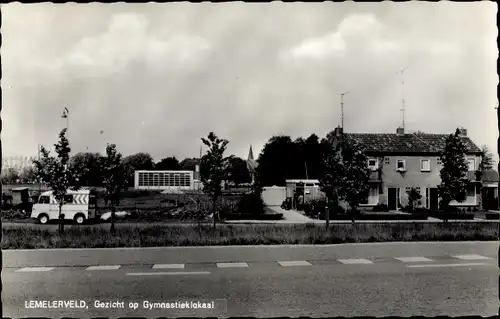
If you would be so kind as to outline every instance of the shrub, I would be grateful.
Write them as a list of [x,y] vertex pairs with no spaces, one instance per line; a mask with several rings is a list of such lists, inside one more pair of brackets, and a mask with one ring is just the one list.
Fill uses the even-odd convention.
[[244,194],[237,204],[237,212],[240,214],[264,214],[265,204],[260,194],[254,193]]
[[407,211],[410,212],[411,212],[417,207],[421,204],[421,197],[422,197],[420,193],[417,189],[412,187],[409,191],[407,191],[408,196],[408,200],[409,202],[407,207]]
[[290,210],[292,206],[292,201],[291,197],[287,197],[283,202],[281,206],[281,208],[285,209],[286,210]]
[[308,203],[304,203],[302,206],[302,210],[307,214],[311,214],[313,211],[313,207],[311,203],[309,201]]
[[485,216],[487,220],[496,220],[500,219],[500,214],[498,213],[486,213]]
[[389,210],[388,206],[385,204],[381,203],[380,205],[380,203],[378,204],[372,208],[372,211],[375,212],[388,212]]

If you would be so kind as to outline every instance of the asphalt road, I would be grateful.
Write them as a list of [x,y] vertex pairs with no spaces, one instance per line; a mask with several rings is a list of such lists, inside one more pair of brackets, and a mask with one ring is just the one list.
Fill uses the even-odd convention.
[[[456,316],[476,315],[491,316],[498,314],[498,242],[466,242],[462,243],[416,243],[354,244],[319,246],[293,246],[186,248],[43,250],[3,251],[3,315],[7,317],[64,317],[101,317],[140,316],[146,317],[175,316],[254,316],[258,317],[281,316],[408,316],[416,315],[433,316],[441,315]],[[214,302],[215,309],[144,309],[144,301],[157,302]],[[88,308],[35,309],[26,307],[33,300],[84,300]],[[118,301],[124,303],[124,308],[110,309],[95,307],[94,301]],[[137,303],[137,309],[130,308],[129,302]],[[27,267],[55,267],[51,268],[31,268]],[[222,262],[239,262],[227,264]]]

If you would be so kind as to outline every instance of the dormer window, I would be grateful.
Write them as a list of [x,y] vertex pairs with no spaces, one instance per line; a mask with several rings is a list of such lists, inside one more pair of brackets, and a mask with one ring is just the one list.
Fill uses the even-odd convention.
[[378,168],[378,160],[376,159],[368,159],[368,168],[372,171],[376,171]]
[[421,171],[424,172],[430,172],[431,168],[430,170],[430,160],[428,159],[422,159],[421,162]]
[[397,165],[396,170],[399,171],[406,171],[406,164],[405,160],[401,159],[398,159],[397,161]]

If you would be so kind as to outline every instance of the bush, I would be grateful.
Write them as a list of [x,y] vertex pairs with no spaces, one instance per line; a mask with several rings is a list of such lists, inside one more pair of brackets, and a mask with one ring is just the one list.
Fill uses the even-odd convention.
[[265,210],[265,204],[260,194],[254,193],[244,194],[237,204],[237,212],[240,214],[248,214],[257,215],[264,214]]
[[499,220],[500,218],[500,214],[498,213],[486,213],[485,216],[487,220]]
[[388,212],[389,210],[388,206],[385,204],[378,204],[372,208],[372,211],[375,212]]
[[[341,206],[335,205],[334,203],[330,202],[329,207],[329,212],[330,220],[338,219],[339,216],[347,216],[346,214],[346,210]],[[326,220],[326,211],[324,208],[323,211],[319,212],[319,219],[324,220]]]
[[405,211],[411,212],[422,203],[420,201],[422,197],[420,193],[417,189],[412,187],[408,192],[407,190],[408,198],[408,202],[409,200],[408,206],[407,206]]
[[287,197],[283,202],[281,205],[281,209],[282,208],[286,210],[290,210],[292,207],[292,201],[291,197]]

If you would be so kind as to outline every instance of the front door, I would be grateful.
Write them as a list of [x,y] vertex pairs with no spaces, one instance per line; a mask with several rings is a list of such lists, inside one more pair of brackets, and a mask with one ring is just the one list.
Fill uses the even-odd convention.
[[439,202],[438,189],[436,188],[430,188],[429,204],[429,208],[432,210],[437,210],[439,206]]
[[397,203],[398,199],[397,192],[397,188],[388,188],[388,206],[389,210],[396,210],[397,208]]

